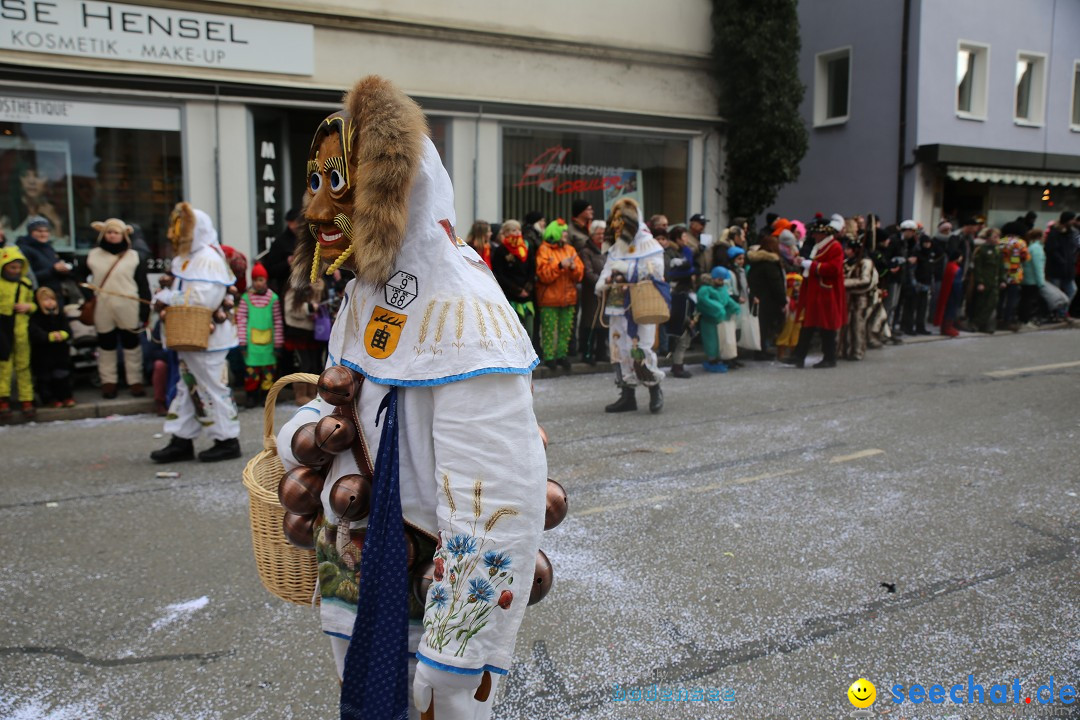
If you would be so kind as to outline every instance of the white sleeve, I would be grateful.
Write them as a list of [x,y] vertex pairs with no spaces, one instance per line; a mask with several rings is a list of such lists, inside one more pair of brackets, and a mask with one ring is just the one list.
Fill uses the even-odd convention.
[[[426,600],[424,631],[416,656],[422,663],[461,674],[506,673],[510,666],[516,636],[528,601],[545,513],[547,463],[532,406],[528,376],[490,374],[438,387],[433,390],[433,437],[440,541],[435,554],[435,578]],[[462,432],[464,428],[499,428],[476,443],[476,437]]]

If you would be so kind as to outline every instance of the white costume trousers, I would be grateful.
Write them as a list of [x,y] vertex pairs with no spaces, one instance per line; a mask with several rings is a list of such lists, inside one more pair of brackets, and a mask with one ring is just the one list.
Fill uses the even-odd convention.
[[204,431],[214,441],[236,438],[240,435],[236,408],[228,382],[228,368],[226,360],[227,351],[204,351],[200,352],[179,352],[180,368],[180,378],[177,384],[177,393],[169,409],[164,428],[164,432],[186,439],[195,439]]
[[[470,692],[458,690],[448,691],[437,690],[436,713],[436,720],[490,720],[496,692],[501,675],[491,673],[492,686],[488,699],[482,703],[477,701]],[[345,658],[349,641],[342,638],[330,636],[330,641],[339,680],[343,677]],[[413,702],[412,691],[409,692],[409,720],[419,720],[420,715]],[[416,658],[410,658],[408,685],[412,689],[417,662]]]
[[646,386],[659,385],[666,374],[658,368],[658,359],[653,347],[656,334],[656,325],[637,325],[637,347],[644,352],[643,369],[643,374],[651,374],[651,379],[640,379],[634,368],[635,363],[631,353],[636,341],[628,335],[628,319],[622,315],[611,315],[609,334],[612,363],[616,365],[617,384],[633,387],[640,382]]

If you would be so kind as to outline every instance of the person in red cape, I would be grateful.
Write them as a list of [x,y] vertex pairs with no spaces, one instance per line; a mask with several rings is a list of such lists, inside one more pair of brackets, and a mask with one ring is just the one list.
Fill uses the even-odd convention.
[[780,362],[802,368],[814,334],[820,331],[824,355],[823,360],[814,365],[815,369],[836,367],[837,345],[837,335],[847,318],[847,306],[843,267],[844,254],[841,242],[834,236],[843,230],[843,218],[835,214],[829,222],[819,215],[810,225],[808,231],[814,243],[809,259],[802,259],[801,263],[805,277],[800,295],[800,303],[805,314],[798,344],[791,356]]
[[959,335],[959,331],[955,328],[955,322],[959,307],[962,291],[962,280],[963,274],[958,262],[960,255],[956,250],[949,253],[949,259],[945,269],[940,292],[935,310],[934,324],[940,326],[942,335],[953,337]]

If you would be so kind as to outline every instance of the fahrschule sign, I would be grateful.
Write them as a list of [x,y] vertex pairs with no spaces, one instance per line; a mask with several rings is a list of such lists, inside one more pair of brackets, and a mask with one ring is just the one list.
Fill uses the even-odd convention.
[[86,0],[0,0],[0,49],[119,60],[169,64],[203,68],[219,68],[302,75],[311,75],[313,71],[313,27],[308,25]]

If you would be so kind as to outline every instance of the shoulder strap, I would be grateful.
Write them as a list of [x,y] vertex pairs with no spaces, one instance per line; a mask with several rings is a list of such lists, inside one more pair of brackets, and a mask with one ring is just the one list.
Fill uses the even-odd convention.
[[111,275],[114,269],[119,265],[121,261],[127,253],[129,249],[127,248],[120,253],[120,254],[106,273],[105,276],[99,286],[99,290],[104,288],[105,284]]

